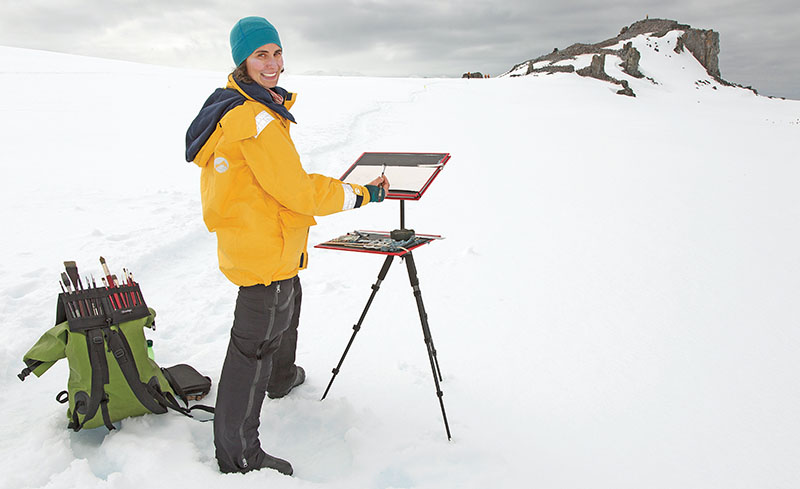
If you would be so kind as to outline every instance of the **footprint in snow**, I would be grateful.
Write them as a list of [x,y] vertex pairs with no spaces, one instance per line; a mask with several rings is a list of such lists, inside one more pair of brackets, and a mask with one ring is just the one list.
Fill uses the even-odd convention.
[[462,251],[462,255],[465,256],[481,256],[481,253],[478,251],[473,247],[469,247]]
[[121,233],[119,234],[110,235],[106,238],[110,241],[123,241],[127,240],[131,238],[131,234],[129,233]]
[[22,275],[23,277],[28,278],[36,278],[41,277],[47,274],[48,270],[44,268],[40,268],[26,273]]
[[377,476],[375,482],[374,487],[379,488],[385,488],[389,487],[394,488],[410,488],[416,486],[413,480],[406,471],[401,468],[395,467],[388,467],[380,472]]
[[14,285],[6,289],[6,293],[10,298],[15,299],[19,299],[36,290],[38,282],[30,281],[25,283]]

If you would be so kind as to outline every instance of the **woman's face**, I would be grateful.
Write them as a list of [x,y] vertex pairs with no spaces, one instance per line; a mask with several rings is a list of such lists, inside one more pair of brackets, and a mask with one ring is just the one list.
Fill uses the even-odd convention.
[[260,47],[253,52],[246,60],[246,66],[248,75],[257,83],[265,88],[272,88],[277,86],[279,77],[284,65],[282,54],[282,50],[277,44],[271,43]]

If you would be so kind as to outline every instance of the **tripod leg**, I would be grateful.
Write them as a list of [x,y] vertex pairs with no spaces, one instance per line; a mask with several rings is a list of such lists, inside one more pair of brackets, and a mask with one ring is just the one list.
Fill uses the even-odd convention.
[[387,255],[386,259],[379,273],[376,283],[371,286],[372,292],[360,317],[356,325],[353,326],[353,332],[347,345],[337,365],[332,371],[333,374],[321,399],[324,400],[328,393],[334,380],[335,379],[352,344],[356,335],[360,329],[363,321],[372,302],[379,289],[382,282],[385,278],[387,274],[394,257],[393,255]]
[[439,381],[443,381],[438,362],[438,358],[429,327],[427,314],[425,311],[415,265],[412,254],[410,252],[402,257],[406,260],[409,277],[416,301],[421,322],[425,341],[433,361],[435,368],[435,376],[437,376]]
[[437,394],[448,439],[452,439],[443,401],[443,393],[440,387],[440,381],[442,378],[437,356],[433,343],[422,298],[415,264],[412,253],[410,252],[402,256],[406,261],[407,268],[410,281],[416,301],[422,327],[424,337]]

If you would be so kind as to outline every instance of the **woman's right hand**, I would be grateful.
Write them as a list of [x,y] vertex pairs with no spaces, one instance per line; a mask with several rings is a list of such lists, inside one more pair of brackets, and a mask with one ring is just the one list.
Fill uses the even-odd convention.
[[390,185],[388,178],[387,179],[385,175],[382,175],[365,185],[371,185],[381,187],[383,188],[385,192],[388,192]]
[[382,202],[388,192],[389,186],[389,182],[385,175],[380,176],[371,182],[365,185],[370,194],[370,202]]

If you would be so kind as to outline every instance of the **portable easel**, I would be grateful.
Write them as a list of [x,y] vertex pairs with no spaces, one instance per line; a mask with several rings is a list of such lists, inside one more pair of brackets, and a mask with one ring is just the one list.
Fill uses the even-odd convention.
[[419,235],[405,228],[405,200],[419,200],[451,156],[445,153],[426,154],[414,153],[364,153],[340,179],[345,182],[360,182],[372,180],[379,171],[384,171],[391,185],[386,199],[400,200],[400,228],[392,232],[358,231],[318,244],[316,248],[379,254],[386,256],[370,295],[358,321],[353,327],[353,332],[346,346],[321,399],[325,399],[360,329],[368,311],[395,257],[399,257],[405,261],[411,287],[415,298],[437,395],[448,440],[451,436],[440,385],[443,380],[420,289],[417,271],[412,251],[441,237],[436,235]]

